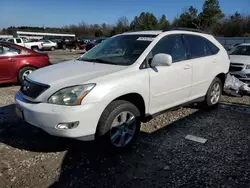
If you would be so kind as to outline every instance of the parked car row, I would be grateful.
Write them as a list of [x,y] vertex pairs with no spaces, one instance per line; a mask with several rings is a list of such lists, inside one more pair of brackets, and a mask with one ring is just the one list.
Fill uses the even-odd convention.
[[106,39],[107,38],[100,38],[89,40],[91,39],[80,39],[74,38],[54,39],[49,39],[33,40],[29,40],[25,38],[21,37],[19,38],[12,38],[6,39],[4,38],[0,39],[1,42],[8,42],[16,44],[22,46],[26,47],[33,50],[41,50],[39,51],[45,50],[49,50],[53,51],[56,49],[64,49],[62,50],[69,49],[80,49],[88,51],[89,50],[98,44]]

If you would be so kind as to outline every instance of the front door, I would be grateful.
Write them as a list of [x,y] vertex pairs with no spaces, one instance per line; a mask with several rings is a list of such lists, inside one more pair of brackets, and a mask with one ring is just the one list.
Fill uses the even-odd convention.
[[174,63],[170,66],[160,66],[152,68],[149,68],[150,80],[150,110],[149,108],[150,115],[161,111],[181,104],[189,101],[190,92],[191,88],[192,76],[192,65],[190,61],[191,60],[187,60],[185,48],[183,42],[182,35],[173,35],[168,35],[160,40],[155,46],[152,51],[151,54],[152,57],[159,53],[163,53],[171,55]]

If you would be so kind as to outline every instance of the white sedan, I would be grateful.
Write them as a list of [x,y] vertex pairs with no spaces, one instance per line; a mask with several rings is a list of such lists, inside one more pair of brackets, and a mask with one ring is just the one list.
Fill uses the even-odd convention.
[[53,42],[49,40],[43,40],[41,41],[43,46],[43,50],[49,50],[54,51],[57,47],[57,43]]
[[250,43],[245,43],[238,46],[233,50],[230,53],[230,62],[231,60],[230,67],[230,74],[233,75],[249,85],[250,83]]

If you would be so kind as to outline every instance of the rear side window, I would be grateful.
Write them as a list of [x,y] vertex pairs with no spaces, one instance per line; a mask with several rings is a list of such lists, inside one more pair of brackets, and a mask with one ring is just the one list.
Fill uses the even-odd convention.
[[206,39],[205,40],[208,46],[212,52],[213,55],[217,54],[219,52],[219,48],[210,41]]
[[185,35],[185,40],[189,53],[188,53],[190,58],[196,58],[208,56],[213,54],[212,50],[210,48],[204,38],[199,36],[193,35]]
[[19,55],[21,52],[21,50],[17,48],[10,46],[0,45],[0,56],[4,56]]
[[21,39],[16,39],[16,43],[21,43]]
[[173,62],[176,62],[187,59],[186,58],[186,53],[182,38],[182,36],[180,35],[170,35],[161,39],[155,46],[152,51],[152,57],[157,54],[159,53],[163,53],[168,54],[172,56]]
[[49,44],[51,42],[47,40],[44,41],[41,41],[45,44]]

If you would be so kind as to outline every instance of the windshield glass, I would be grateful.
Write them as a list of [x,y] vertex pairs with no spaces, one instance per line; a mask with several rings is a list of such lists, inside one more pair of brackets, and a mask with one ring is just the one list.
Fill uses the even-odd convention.
[[81,56],[79,60],[83,61],[87,61],[99,63],[113,64],[118,65],[122,65],[127,66],[133,64],[139,57],[152,41],[156,36],[154,35],[121,35],[106,40],[97,45],[96,47],[92,49],[87,53],[82,56]]
[[235,48],[230,54],[231,55],[243,55],[250,56],[250,46],[239,46]]

